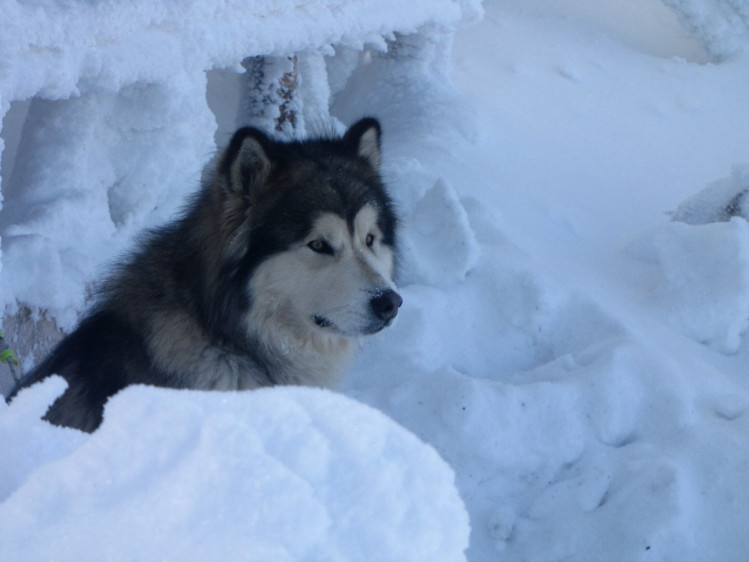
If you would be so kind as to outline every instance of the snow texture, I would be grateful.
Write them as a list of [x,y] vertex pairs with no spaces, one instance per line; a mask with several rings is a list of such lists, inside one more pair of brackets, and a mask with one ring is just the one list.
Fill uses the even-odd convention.
[[[245,393],[179,392],[133,386],[112,399],[107,407],[107,421],[90,439],[76,447],[75,432],[57,429],[72,450],[63,456],[56,450],[44,454],[46,463],[0,506],[0,538],[4,560],[35,560],[50,557],[61,560],[143,560],[156,558],[178,560],[367,560],[375,551],[377,560],[460,560],[468,541],[468,517],[454,486],[452,471],[434,451],[378,411],[331,392],[307,388],[269,389]],[[13,415],[2,416],[2,432],[13,449],[28,450],[28,441],[21,447],[14,437],[36,426],[50,386],[60,387],[59,378],[29,390]],[[171,427],[171,431],[153,431],[153,427]]]
[[[745,4],[730,0],[488,1],[482,7],[473,2],[269,1],[247,5],[233,2],[0,2],[0,113],[3,117],[0,301],[5,328],[26,309],[31,319],[51,318],[63,329],[72,327],[107,264],[130,247],[138,231],[171,218],[200,180],[201,167],[264,97],[253,118],[275,128],[281,97],[270,85],[296,64],[295,128],[276,131],[285,136],[339,128],[364,115],[376,115],[383,125],[383,171],[403,219],[399,288],[404,304],[393,326],[365,342],[338,394],[293,387],[229,395],[134,387],[111,399],[102,428],[90,436],[38,420],[64,384],[56,378],[26,391],[0,413],[0,559],[461,560],[744,560],[749,549],[749,379],[749,153],[749,66]],[[258,59],[269,71],[261,88],[241,71]]]

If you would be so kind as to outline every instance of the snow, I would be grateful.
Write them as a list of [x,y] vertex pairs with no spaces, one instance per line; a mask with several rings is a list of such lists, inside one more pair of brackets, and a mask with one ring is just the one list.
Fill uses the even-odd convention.
[[401,309],[395,325],[365,342],[339,393],[286,387],[231,395],[131,387],[110,401],[102,428],[91,436],[38,421],[64,384],[54,379],[19,395],[0,417],[0,555],[4,560],[97,558],[461,560],[743,560],[749,548],[749,384],[746,367],[749,356],[749,153],[749,27],[744,4],[730,0],[486,1],[482,21],[473,2],[397,3],[265,2],[244,13],[235,3],[106,3],[0,2],[0,105],[3,121],[0,299],[9,318],[22,306],[44,312],[69,329],[106,263],[128,247],[138,230],[171,217],[200,177],[200,167],[238,122],[246,85],[236,72],[247,55],[298,53],[303,132],[372,114],[382,121],[384,174],[402,214]]
[[749,326],[749,226],[744,218],[732,218],[729,222],[711,223],[703,225],[686,225],[678,222],[666,225],[648,237],[653,255],[641,254],[643,259],[652,258],[659,272],[659,282],[653,294],[653,305],[663,309],[664,314],[676,328],[697,341],[705,343],[726,354],[736,353],[741,345],[741,336]]
[[[160,558],[178,560],[364,560],[374,551],[380,560],[459,560],[468,540],[467,514],[453,484],[453,473],[435,451],[379,412],[332,392],[306,388],[268,389],[250,393],[202,393],[131,387],[108,403],[107,423],[82,445],[73,431],[58,428],[70,450],[47,459],[3,505],[0,515],[0,536],[5,560],[36,560],[51,556],[63,560],[123,560]],[[3,432],[12,446],[20,431],[39,426],[39,399],[33,408],[18,407],[17,422]],[[172,427],[171,432],[153,431],[153,426]],[[18,449],[28,450],[28,442]]]

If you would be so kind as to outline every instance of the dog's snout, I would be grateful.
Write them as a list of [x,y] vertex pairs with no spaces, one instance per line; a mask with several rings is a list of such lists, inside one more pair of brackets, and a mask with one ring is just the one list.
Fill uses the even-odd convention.
[[399,294],[392,290],[386,290],[371,299],[370,303],[373,311],[377,318],[383,321],[390,321],[396,316],[403,301]]

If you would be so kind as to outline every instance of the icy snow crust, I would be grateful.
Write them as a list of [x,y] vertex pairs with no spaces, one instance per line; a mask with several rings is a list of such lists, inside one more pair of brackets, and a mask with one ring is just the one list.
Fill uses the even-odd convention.
[[208,2],[197,0],[131,1],[104,0],[95,2],[42,0],[31,2],[4,0],[0,6],[0,19],[3,23],[0,50],[4,64],[0,72],[0,111],[5,112],[8,102],[38,95],[50,99],[63,99],[92,89],[118,91],[125,85],[140,82],[160,82],[186,69],[203,70],[237,65],[247,55],[285,55],[326,46],[361,46],[368,41],[383,45],[383,36],[395,31],[409,33],[429,22],[456,24],[462,16],[461,2],[450,0],[412,0],[407,3],[392,0],[374,3],[364,0],[342,2],[327,0],[266,0],[250,2],[231,0]]
[[[749,314],[749,65],[742,5],[734,2],[666,1],[673,13],[644,0],[611,3],[613,18],[587,2],[487,1],[483,21],[452,34],[461,9],[448,3],[409,4],[367,13],[367,2],[346,3],[340,36],[334,5],[312,2],[263,4],[270,27],[251,40],[283,55],[293,36],[311,50],[340,39],[335,49],[302,56],[306,116],[324,110],[343,124],[370,113],[383,121],[385,174],[403,216],[400,288],[405,300],[396,324],[365,344],[339,395],[306,389],[275,389],[243,394],[208,394],[133,387],[111,400],[102,429],[90,436],[44,424],[37,417],[64,387],[56,378],[21,394],[11,407],[0,407],[0,509],[0,558],[176,558],[439,560],[468,560],[744,560],[749,549],[749,382],[747,378]],[[2,259],[3,303],[40,305],[72,325],[103,262],[128,244],[136,230],[168,217],[194,185],[216,129],[205,101],[205,65],[236,65],[254,44],[231,46],[233,26],[190,25],[161,2],[158,9],[85,4],[87,10],[141,15],[166,43],[185,52],[159,71],[158,60],[137,61],[135,46],[122,47],[120,70],[107,58],[121,42],[92,42],[108,86],[73,97],[70,85],[60,89],[62,102],[33,100],[9,180],[3,162]],[[59,54],[27,49],[39,64],[7,67],[28,73],[33,92],[2,94],[8,101],[59,87],[44,78]],[[385,30],[406,32],[386,55],[358,40]],[[193,30],[219,53],[190,51]],[[690,40],[673,31],[678,20],[689,22]],[[292,19],[310,7],[318,19]],[[137,25],[120,14],[114,28]],[[29,4],[2,7],[36,14]],[[60,61],[60,74],[82,71]],[[0,42],[21,41],[14,33],[3,33]],[[195,56],[197,73],[181,64]],[[74,24],[60,11],[60,28]],[[685,58],[661,58],[670,49]]]

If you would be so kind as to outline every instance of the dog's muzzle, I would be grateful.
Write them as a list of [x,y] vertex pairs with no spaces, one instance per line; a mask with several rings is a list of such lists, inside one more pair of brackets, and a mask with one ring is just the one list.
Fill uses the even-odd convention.
[[377,333],[389,325],[398,314],[398,310],[404,301],[398,293],[390,289],[385,290],[374,293],[369,302],[370,307],[373,318],[367,325],[356,328],[355,331],[348,330],[343,330],[331,320],[321,315],[317,314],[312,317],[317,326],[337,332],[343,335],[347,335],[351,336],[359,334],[364,335]]

